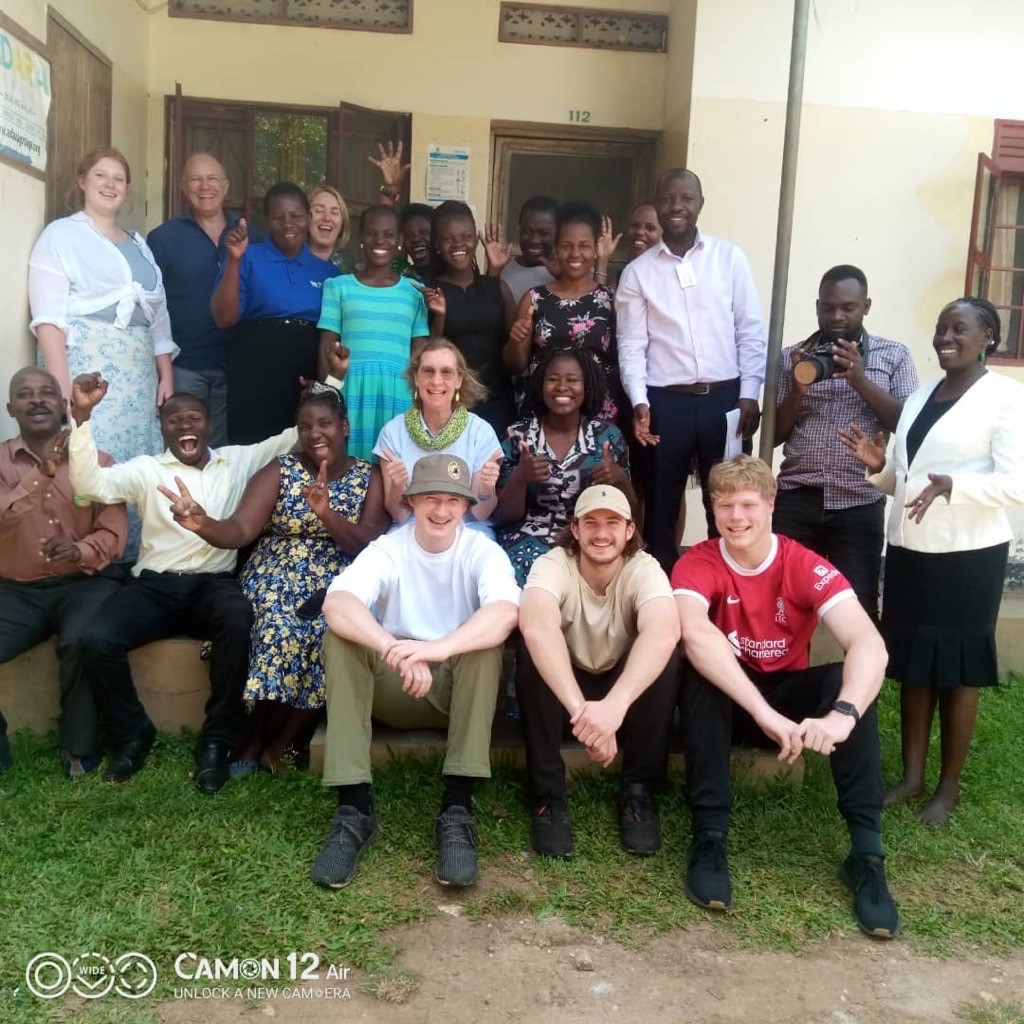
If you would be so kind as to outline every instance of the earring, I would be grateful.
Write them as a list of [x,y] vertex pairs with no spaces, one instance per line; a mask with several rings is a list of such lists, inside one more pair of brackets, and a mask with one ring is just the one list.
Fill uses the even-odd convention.
[[983,350],[978,357],[978,363],[984,364],[986,360],[987,356],[987,351]]
[[456,405],[459,404],[460,400],[460,390],[457,389],[455,396],[454,401]]

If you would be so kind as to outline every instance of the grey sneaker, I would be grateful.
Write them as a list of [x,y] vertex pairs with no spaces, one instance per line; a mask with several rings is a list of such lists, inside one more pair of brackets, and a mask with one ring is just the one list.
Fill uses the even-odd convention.
[[435,840],[438,851],[436,875],[437,881],[444,885],[463,887],[471,885],[478,879],[478,868],[476,849],[477,840],[474,819],[467,809],[456,805],[439,814],[435,822]]
[[333,817],[327,841],[317,858],[311,872],[313,881],[320,886],[331,888],[341,888],[348,884],[355,875],[358,862],[377,836],[378,824],[376,813],[364,814],[351,805],[339,805]]

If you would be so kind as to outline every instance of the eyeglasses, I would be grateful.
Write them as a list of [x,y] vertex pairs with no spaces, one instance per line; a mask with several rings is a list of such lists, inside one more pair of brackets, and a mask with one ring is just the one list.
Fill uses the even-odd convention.
[[440,369],[421,367],[417,371],[417,376],[432,377],[438,376],[444,381],[453,381],[458,375],[458,371],[451,368],[440,368]]

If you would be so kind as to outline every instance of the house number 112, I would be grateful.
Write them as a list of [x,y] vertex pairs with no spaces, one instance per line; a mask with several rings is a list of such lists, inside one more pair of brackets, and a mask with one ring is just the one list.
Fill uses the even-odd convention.
[[571,109],[570,108],[568,120],[571,122],[582,123],[588,123],[591,119],[591,113],[589,110]]

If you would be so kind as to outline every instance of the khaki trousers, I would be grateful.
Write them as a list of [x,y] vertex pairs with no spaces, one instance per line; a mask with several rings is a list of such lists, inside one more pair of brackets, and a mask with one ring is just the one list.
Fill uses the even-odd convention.
[[328,718],[323,783],[327,787],[371,782],[370,748],[372,736],[371,718],[396,729],[446,728],[448,743],[443,774],[490,778],[490,740],[502,668],[502,647],[458,655],[432,667],[433,686],[424,698],[414,698],[402,690],[402,678],[376,652],[326,632],[323,649]]

